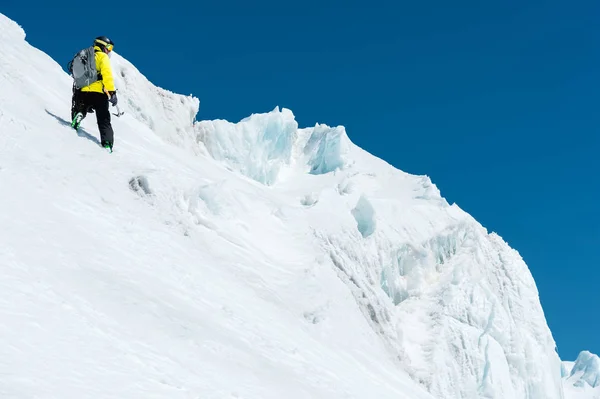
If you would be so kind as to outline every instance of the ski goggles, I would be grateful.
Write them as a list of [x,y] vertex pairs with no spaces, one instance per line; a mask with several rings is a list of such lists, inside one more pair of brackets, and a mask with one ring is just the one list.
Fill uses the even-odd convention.
[[96,42],[102,45],[106,48],[108,52],[112,52],[114,47],[113,43],[109,44],[101,40],[96,40]]

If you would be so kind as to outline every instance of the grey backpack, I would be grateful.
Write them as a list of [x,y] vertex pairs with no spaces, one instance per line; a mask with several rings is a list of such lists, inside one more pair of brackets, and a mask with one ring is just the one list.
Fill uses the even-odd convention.
[[80,50],[68,64],[68,69],[74,80],[74,86],[76,89],[80,89],[93,83],[101,79],[96,67],[94,47],[90,47]]

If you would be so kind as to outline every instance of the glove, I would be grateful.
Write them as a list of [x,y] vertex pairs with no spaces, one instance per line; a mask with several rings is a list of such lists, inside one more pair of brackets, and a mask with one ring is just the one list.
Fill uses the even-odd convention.
[[109,92],[110,97],[109,98],[109,102],[114,106],[116,106],[118,102],[117,96],[116,92],[111,92],[113,91]]

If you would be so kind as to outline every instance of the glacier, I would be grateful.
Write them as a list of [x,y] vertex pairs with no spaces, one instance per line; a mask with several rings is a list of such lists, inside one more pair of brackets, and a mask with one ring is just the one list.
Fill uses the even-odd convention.
[[429,177],[408,174],[354,145],[343,126],[299,127],[291,110],[277,107],[269,112],[253,114],[236,123],[223,120],[197,121],[201,100],[153,86],[135,66],[115,52],[111,58],[124,117],[114,118],[115,153],[109,155],[99,150],[94,114],[85,119],[79,135],[69,128],[71,80],[55,60],[27,43],[25,33],[17,23],[0,14],[0,37],[5,45],[0,67],[0,274],[0,397],[297,398],[471,398],[559,399],[576,389],[597,388],[597,357],[583,357],[567,372],[556,351],[533,278],[519,253],[455,204],[448,204]]

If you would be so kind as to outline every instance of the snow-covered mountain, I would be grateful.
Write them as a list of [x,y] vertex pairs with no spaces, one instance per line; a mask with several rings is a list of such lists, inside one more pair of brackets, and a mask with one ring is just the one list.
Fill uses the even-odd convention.
[[565,396],[568,399],[600,399],[600,357],[587,351],[582,351],[575,362],[563,361],[562,375],[564,380]]
[[[0,13],[0,37],[3,43],[0,77],[0,275],[0,396],[11,398],[48,397],[73,398],[466,398],[563,399],[561,365],[531,274],[518,253],[454,204],[448,204],[428,177],[406,174],[354,145],[343,127],[316,126],[300,129],[291,111],[279,108],[232,123],[222,120],[196,122],[200,100],[155,87],[133,65],[115,53],[112,58],[123,116],[113,119],[116,152],[110,155],[98,148],[95,115],[88,115],[78,136],[69,126],[71,80],[56,61],[27,43],[23,29]],[[583,367],[566,381],[590,381],[592,373]]]

